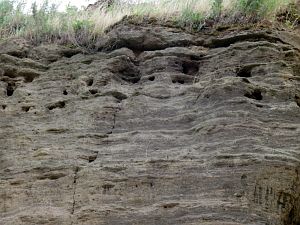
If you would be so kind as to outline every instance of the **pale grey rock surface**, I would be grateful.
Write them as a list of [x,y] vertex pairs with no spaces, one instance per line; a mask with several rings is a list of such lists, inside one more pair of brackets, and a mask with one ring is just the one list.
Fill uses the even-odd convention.
[[155,25],[151,27],[126,24],[113,27],[99,45],[99,52],[94,54],[84,54],[77,50],[48,45],[34,47],[22,40],[16,41],[13,46],[0,45],[0,225],[9,225],[70,225],[131,224],[172,225],[176,224],[235,225],[300,225],[300,183],[299,179],[300,157],[300,57],[298,45],[300,36],[268,30],[252,31],[227,30],[214,36],[207,33],[190,34],[174,28],[168,28]]

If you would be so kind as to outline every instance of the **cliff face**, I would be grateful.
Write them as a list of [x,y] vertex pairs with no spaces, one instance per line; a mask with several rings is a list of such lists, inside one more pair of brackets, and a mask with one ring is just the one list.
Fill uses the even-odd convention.
[[142,224],[161,225],[172,224],[239,225],[243,224],[300,225],[300,183],[299,179],[300,141],[300,37],[288,31],[274,31],[263,28],[249,30],[231,29],[193,34],[174,28],[163,27],[159,25],[137,25],[126,23],[114,26],[97,45],[99,50],[96,54],[83,54],[80,50],[52,45],[31,46],[24,40],[10,40],[0,44],[0,224],[7,225],[36,224],[59,225]]

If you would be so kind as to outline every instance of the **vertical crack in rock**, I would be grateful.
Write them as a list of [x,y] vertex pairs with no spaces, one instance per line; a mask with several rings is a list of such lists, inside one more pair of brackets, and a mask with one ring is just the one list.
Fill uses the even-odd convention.
[[116,112],[117,114],[116,110],[113,116],[113,122],[112,131],[110,132],[113,132],[114,128],[115,130],[116,120]]
[[114,131],[116,127],[116,120],[117,114],[121,109],[117,107],[115,108],[114,109],[113,113],[112,124],[110,129],[107,133],[106,132],[107,136],[105,143],[107,146],[109,143],[109,135],[113,134]]
[[114,108],[113,116],[111,130],[106,134],[112,134],[116,126],[116,121],[117,113],[122,109],[118,108]]
[[[80,167],[76,167],[74,173],[73,188],[72,203],[71,215],[73,216],[75,211],[76,201],[76,195],[77,183],[79,168]],[[73,224],[73,219],[71,222],[71,225]]]

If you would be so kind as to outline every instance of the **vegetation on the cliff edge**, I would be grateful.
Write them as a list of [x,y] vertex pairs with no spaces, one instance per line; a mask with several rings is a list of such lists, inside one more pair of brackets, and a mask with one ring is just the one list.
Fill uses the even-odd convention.
[[144,17],[153,17],[160,21],[170,21],[176,25],[183,26],[190,30],[197,31],[205,28],[211,26],[216,23],[230,24],[235,23],[254,23],[260,21],[278,21],[290,27],[298,25],[300,20],[299,5],[299,0],[162,0],[149,3],[132,4],[124,3],[115,3],[107,8],[103,7],[95,10],[83,10],[69,5],[64,12],[58,11],[57,5],[51,4],[46,0],[42,5],[33,4],[30,10],[25,11],[25,6],[23,2],[18,0],[0,0],[0,39],[12,37],[23,37],[35,43],[47,42],[70,43],[77,45],[86,45],[94,41],[103,33],[106,28],[119,21],[126,15],[136,15],[137,20]]

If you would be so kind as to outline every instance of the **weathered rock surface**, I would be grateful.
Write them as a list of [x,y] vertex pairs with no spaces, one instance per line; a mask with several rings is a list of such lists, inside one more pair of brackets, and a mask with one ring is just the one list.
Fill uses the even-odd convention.
[[149,224],[262,225],[300,225],[300,63],[299,44],[300,36],[266,29],[245,31],[227,30],[214,35],[207,33],[190,34],[177,29],[158,26],[118,25],[107,32],[96,54],[84,54],[77,50],[45,45],[34,47],[23,41],[13,46],[1,45],[0,56],[0,225],[43,224],[52,225]]

